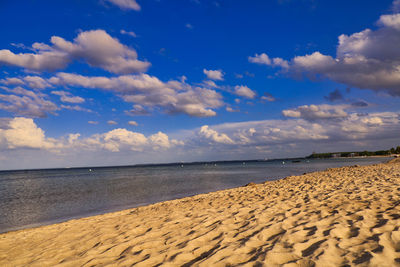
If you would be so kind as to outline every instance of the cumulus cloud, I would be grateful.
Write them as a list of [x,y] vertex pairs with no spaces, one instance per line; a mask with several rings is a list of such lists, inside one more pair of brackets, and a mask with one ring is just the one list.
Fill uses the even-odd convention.
[[340,118],[344,118],[349,115],[343,110],[348,106],[342,105],[328,105],[306,105],[300,106],[294,109],[283,110],[282,112],[285,117],[302,118],[308,120],[327,119]]
[[211,109],[221,107],[223,104],[220,94],[213,90],[200,87],[194,87],[182,81],[175,81],[163,82],[156,77],[145,74],[129,75],[124,75],[110,78],[106,77],[88,77],[80,75],[65,73],[60,73],[48,80],[55,85],[76,86],[88,88],[94,88],[112,91],[119,94],[125,101],[135,103],[133,109],[127,112],[132,115],[144,115],[148,113],[146,107],[150,109],[157,108],[163,108],[165,112],[172,114],[183,113],[192,116],[202,117],[215,116],[216,112]]
[[382,15],[379,20],[378,23],[385,27],[388,27],[393,28],[397,30],[400,30],[400,14],[395,14],[391,15]]
[[56,95],[60,96],[60,100],[63,102],[72,103],[78,104],[76,103],[81,103],[85,102],[85,99],[81,97],[72,95],[68,92],[64,91],[52,91],[51,93],[55,95]]
[[42,118],[47,116],[47,113],[53,113],[59,109],[55,104],[50,101],[46,99],[46,95],[41,93],[30,91],[18,86],[14,89],[10,89],[3,87],[1,88],[9,94],[0,94],[0,109],[19,115],[37,118],[38,117]]
[[297,117],[293,119],[281,120],[250,121],[237,123],[226,123],[212,126],[212,130],[209,126],[204,126],[196,133],[196,138],[192,138],[192,143],[203,144],[205,140],[214,147],[219,144],[223,145],[230,144],[233,152],[234,150],[239,152],[246,151],[251,154],[256,153],[255,149],[280,146],[294,143],[302,146],[307,152],[307,147],[315,142],[321,141],[325,144],[332,144],[334,149],[336,142],[351,142],[355,140],[379,140],[397,138],[400,127],[399,113],[394,112],[386,112],[382,113],[376,113],[366,114],[350,113],[345,117],[340,120],[306,120],[301,117]]
[[134,73],[146,71],[151,63],[138,60],[136,51],[120,43],[117,39],[112,37],[103,30],[82,31],[72,42],[66,40],[61,37],[55,36],[51,37],[51,45],[40,43],[35,43],[31,46],[37,53],[25,53],[15,54],[8,50],[0,50],[0,64],[4,64],[21,67],[26,69],[39,71],[63,69],[74,60],[80,60],[84,61],[91,66],[101,68],[110,72],[121,74]]
[[137,0],[105,0],[113,4],[118,6],[120,8],[124,10],[131,10],[140,11],[141,9],[140,5],[135,1]]
[[219,133],[216,131],[208,127],[210,126],[206,125],[203,125],[198,132],[198,136],[204,140],[205,140],[208,142],[226,144],[232,144],[234,143],[232,139],[230,137],[223,133]]
[[224,75],[222,71],[223,70],[211,70],[203,69],[203,73],[208,77],[206,78],[213,80],[217,80],[221,81],[225,79],[223,77]]
[[20,117],[10,119],[2,118],[0,126],[0,149],[38,149],[47,150],[53,152],[65,152],[75,148],[80,150],[95,151],[104,150],[112,152],[118,152],[123,150],[132,151],[153,151],[166,150],[173,147],[183,145],[185,142],[174,139],[170,139],[168,135],[162,132],[158,132],[147,137],[141,133],[133,132],[123,128],[119,128],[103,133],[95,134],[86,138],[81,136],[79,133],[69,134],[64,137],[57,138],[50,138],[45,136],[45,132],[37,126],[33,119]]
[[113,152],[119,152],[123,150],[138,151],[145,151],[166,150],[174,146],[183,144],[183,142],[174,139],[170,140],[168,136],[165,133],[161,132],[151,135],[147,137],[141,133],[133,132],[123,128],[119,128],[110,131],[103,134],[95,134],[88,138],[81,140],[79,144],[86,148],[97,149],[104,149]]
[[152,142],[153,149],[157,149],[156,150],[163,148],[170,148],[171,144],[169,140],[169,137],[165,133],[159,132],[158,133],[153,135],[149,136],[148,140],[151,144]]
[[256,95],[256,93],[248,87],[247,86],[239,85],[241,86],[237,85],[239,86],[235,86],[234,91],[235,94],[241,96],[251,99],[253,99]]
[[128,124],[132,126],[138,126],[138,123],[135,121],[129,121]]
[[[323,54],[318,51],[307,55],[294,57],[285,68],[295,75],[303,75],[314,78],[317,77],[328,78],[334,81],[362,89],[370,89],[380,91],[385,91],[394,96],[400,96],[400,51],[397,46],[400,42],[400,14],[390,14],[388,15],[382,15],[378,21],[379,28],[375,30],[368,29],[355,33],[349,35],[343,34],[338,37],[338,44],[335,57]],[[275,66],[274,62],[266,54],[256,55],[257,56],[248,58],[251,62]]]
[[142,148],[147,142],[147,138],[143,134],[129,131],[125,129],[119,128],[106,133],[102,136],[104,141],[104,148],[114,152],[118,152],[122,146],[128,146],[132,150],[137,151],[141,151],[144,149]]
[[282,59],[283,58],[273,58],[271,59],[267,54],[263,53],[259,54],[255,54],[253,57],[249,56],[248,58],[249,62],[263,65],[274,66],[279,66],[283,68],[288,68],[289,66],[288,62],[287,61]]
[[[398,133],[400,129],[399,112],[349,113],[347,117],[337,120],[307,120],[300,117],[281,120],[248,121],[236,123],[227,123],[209,126],[205,125],[198,129],[184,131],[184,133],[179,133],[180,140],[173,139],[165,133],[161,132],[146,136],[144,134],[120,128],[103,133],[94,134],[88,137],[82,136],[78,133],[73,133],[57,138],[46,137],[43,131],[29,118],[0,119],[0,151],[9,150],[18,151],[18,149],[39,149],[45,151],[58,152],[59,155],[75,155],[76,149],[92,158],[95,155],[105,155],[109,158],[112,154],[129,155],[150,155],[154,160],[154,155],[168,155],[175,160],[177,155],[181,155],[184,159],[201,160],[205,156],[211,160],[225,158],[237,159],[239,157],[257,157],[304,156],[313,151],[317,147],[326,151],[366,149],[365,144],[369,144],[372,149],[377,149],[393,145],[393,140],[398,140]],[[172,155],[170,149],[174,149]],[[201,158],[196,158],[197,154]]]
[[26,148],[37,149],[43,149],[48,150],[62,148],[63,146],[61,142],[60,144],[57,140],[45,137],[45,132],[36,125],[33,120],[29,118],[18,117],[9,120],[7,128],[3,129],[0,128],[0,146],[5,147],[8,149]]

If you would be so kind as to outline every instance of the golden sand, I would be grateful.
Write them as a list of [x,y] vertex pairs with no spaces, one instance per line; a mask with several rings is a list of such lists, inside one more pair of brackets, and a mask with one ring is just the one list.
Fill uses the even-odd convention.
[[138,266],[238,266],[400,266],[400,162],[360,167],[345,167],[290,177],[280,180],[180,199],[113,213],[74,220],[63,223],[11,232],[0,235],[0,266],[101,266],[105,265]]

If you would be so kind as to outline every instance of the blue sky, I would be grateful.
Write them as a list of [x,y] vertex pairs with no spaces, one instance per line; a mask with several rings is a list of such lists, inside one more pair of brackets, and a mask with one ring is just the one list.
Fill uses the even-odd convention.
[[400,1],[327,1],[305,0],[237,1],[96,0],[80,1],[16,1],[0,2],[0,22],[3,26],[0,44],[0,169],[111,165],[162,162],[288,157],[307,155],[314,152],[389,148],[400,144],[399,98],[400,94],[400,54],[398,47],[400,40]]

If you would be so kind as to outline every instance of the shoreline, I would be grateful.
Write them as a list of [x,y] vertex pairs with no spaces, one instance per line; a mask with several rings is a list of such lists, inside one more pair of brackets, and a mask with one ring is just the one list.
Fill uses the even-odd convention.
[[75,219],[60,223],[8,232],[0,234],[0,265],[51,265],[63,263],[68,265],[81,264],[123,264],[154,265],[160,263],[173,265],[192,264],[219,265],[245,263],[265,263],[269,265],[318,263],[330,261],[335,264],[378,263],[389,266],[400,264],[400,233],[398,229],[400,224],[400,159],[394,159],[387,163],[357,167],[340,167],[256,184],[171,200],[110,213]]
[[[295,176],[303,174],[305,172],[292,172],[294,173],[278,176],[275,175],[271,176],[265,176],[264,180],[256,179],[224,188],[220,188],[213,191],[200,191],[192,193],[183,193],[159,200],[137,203],[126,205],[117,205],[113,207],[111,206],[101,210],[97,210],[58,217],[48,220],[44,220],[40,222],[35,222],[21,226],[9,227],[0,230],[0,234],[33,228],[36,228],[49,225],[61,223],[73,220],[116,212],[151,205],[158,203],[190,197],[201,194],[205,194],[218,191],[236,188],[243,186],[247,183],[261,183],[272,180],[281,180],[288,176]],[[318,161],[353,160],[358,158],[355,157],[351,158],[341,157],[336,158],[328,158],[312,159],[312,161]],[[360,157],[358,159],[379,158],[386,158],[388,161],[394,157],[380,156],[373,156],[369,157]],[[307,171],[307,173],[316,172],[324,170],[325,169],[318,168]],[[359,164],[364,165],[365,163],[358,162],[354,163],[348,162],[352,164]],[[232,161],[241,165],[242,161]],[[83,168],[77,168],[80,169],[87,169],[88,167]],[[279,162],[282,160],[274,159]],[[349,166],[351,165],[344,164],[344,166]],[[252,162],[256,162],[256,160],[251,160]],[[122,166],[126,168],[130,166]],[[112,167],[104,167],[108,169]],[[374,163],[366,163],[369,164],[376,164]],[[220,163],[226,161],[219,161]],[[303,160],[307,160],[304,157]]]

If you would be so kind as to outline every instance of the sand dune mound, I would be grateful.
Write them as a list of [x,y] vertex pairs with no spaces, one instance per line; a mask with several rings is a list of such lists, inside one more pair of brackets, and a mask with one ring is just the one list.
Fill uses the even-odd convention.
[[276,181],[175,200],[144,207],[71,221],[59,224],[7,233],[0,236],[0,266],[52,266],[57,264],[67,266],[97,266],[101,265],[142,266],[339,266],[400,266],[400,162],[360,167],[345,167],[291,177]]

